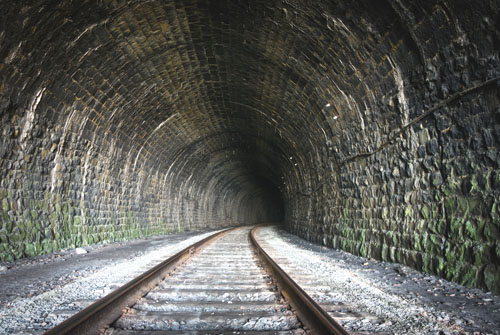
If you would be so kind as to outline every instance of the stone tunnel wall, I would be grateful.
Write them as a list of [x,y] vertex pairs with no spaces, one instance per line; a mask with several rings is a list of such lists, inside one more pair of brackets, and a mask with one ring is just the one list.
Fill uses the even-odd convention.
[[500,130],[499,91],[500,9],[497,1],[374,0],[287,0],[270,3],[266,0],[102,1],[0,1],[0,123],[2,136],[0,150],[0,259],[9,260],[67,247],[181,230],[280,220],[284,211],[286,229],[312,241],[368,257],[398,262],[469,285],[500,292],[500,217],[498,200],[500,195]]
[[[195,110],[195,115],[182,118],[175,113],[177,104],[181,110],[194,110],[201,94],[193,78],[199,78],[200,72],[183,74],[184,66],[196,69],[199,64],[189,64],[195,49],[172,51],[167,45],[164,50],[148,49],[147,56],[141,51],[134,34],[154,35],[148,22],[138,15],[137,20],[126,10],[137,10],[137,4],[87,1],[77,4],[70,2],[42,2],[38,3],[1,1],[1,16],[0,39],[0,205],[0,260],[10,260],[49,252],[63,248],[134,238],[183,230],[219,227],[278,220],[283,214],[275,195],[269,196],[266,185],[251,178],[244,163],[236,163],[219,173],[221,160],[232,161],[234,148],[216,151],[212,142],[224,144],[229,141],[207,136],[205,141],[196,140],[198,122],[205,129],[213,128],[208,120],[195,118],[207,107],[200,103],[202,111]],[[166,10],[164,19],[187,27],[188,19],[174,10]],[[163,60],[157,58],[164,52],[170,59],[161,70]],[[231,136],[233,143],[238,143],[238,136]],[[171,90],[167,103],[164,93]]]
[[[0,260],[10,260],[50,252],[63,248],[116,241],[178,231],[220,227],[276,220],[281,214],[268,205],[274,201],[258,194],[258,190],[253,190],[255,197],[245,198],[245,191],[234,197],[230,193],[238,193],[238,189],[229,191],[220,186],[197,189],[188,184],[178,184],[173,177],[138,161],[142,157],[124,142],[118,143],[114,139],[96,131],[90,138],[81,133],[82,125],[90,120],[68,119],[64,124],[60,121],[50,121],[51,113],[61,104],[49,90],[35,94],[31,100],[3,101],[0,109],[2,140],[0,150],[0,221]],[[179,171],[174,178],[185,181]],[[10,86],[12,90],[20,89],[15,86]],[[197,199],[206,199],[203,204]],[[213,192],[209,196],[202,192]]]
[[[332,146],[334,150],[332,170],[324,165],[319,173],[324,178],[305,190],[299,190],[287,201],[293,204],[286,221],[291,231],[312,241],[367,257],[406,264],[419,270],[470,286],[477,286],[500,294],[500,151],[500,86],[499,73],[500,21],[498,3],[481,2],[469,7],[462,2],[434,3],[424,9],[408,2],[393,1],[395,25],[378,43],[376,49],[385,56],[369,65],[374,71],[366,76],[347,76],[343,79],[357,87],[365,85],[376,91],[357,90],[349,92],[350,96],[338,104],[354,112],[342,125],[344,132]],[[376,114],[389,114],[395,110],[399,111],[395,118],[380,122]],[[371,38],[368,34],[361,43],[366,45]],[[407,27],[405,36],[399,24]],[[301,208],[311,208],[305,214]],[[427,113],[428,117],[417,118]]]

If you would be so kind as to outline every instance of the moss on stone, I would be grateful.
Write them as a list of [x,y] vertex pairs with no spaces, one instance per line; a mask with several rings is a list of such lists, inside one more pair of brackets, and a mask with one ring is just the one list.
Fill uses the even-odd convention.
[[456,176],[454,167],[453,166],[449,166],[449,170],[448,175],[446,181],[446,187],[441,188],[445,194],[446,195],[451,194],[455,194],[459,193],[461,187],[461,183],[460,179]]
[[452,212],[453,215],[463,217],[467,216],[469,212],[469,198],[461,196],[458,196],[457,199],[457,206],[455,210],[455,211]]
[[459,261],[462,263],[472,263],[473,261],[473,248],[474,246],[472,241],[464,241],[464,242],[458,245],[458,251]]
[[478,269],[475,267],[468,265],[462,264],[458,272],[458,277],[456,281],[460,284],[467,286],[473,286],[477,281],[478,273]]
[[11,251],[10,245],[6,243],[0,243],[0,256],[2,260],[7,261],[12,261],[14,260],[14,256]]
[[455,245],[449,242],[450,241],[445,241],[444,250],[444,256],[445,260],[449,263],[453,263],[457,261],[458,257],[456,252]]
[[485,222],[483,230],[483,235],[486,241],[491,242],[492,242],[500,240],[500,226],[492,222]]
[[448,221],[444,218],[442,218],[438,220],[436,224],[436,232],[439,234],[444,236],[448,230]]
[[6,232],[6,233],[10,234],[12,231],[14,226],[12,221],[9,216],[6,215],[3,219],[4,224],[4,228]]
[[0,244],[6,244],[10,241],[8,239],[8,235],[5,231],[1,230],[0,231]]
[[390,247],[389,250],[389,261],[394,262],[398,261],[397,260],[397,251],[396,247]]
[[2,210],[6,212],[9,211],[10,207],[9,205],[9,201],[5,198],[3,199],[2,200]]
[[477,195],[481,193],[481,188],[480,188],[477,175],[473,174],[470,179],[470,185],[469,194],[472,195]]
[[496,201],[494,201],[491,207],[490,214],[491,218],[496,222],[498,221],[500,217],[499,207],[499,203],[496,199]]
[[456,197],[450,196],[451,197],[446,197],[444,202],[445,206],[445,211],[446,209],[447,213],[454,214],[457,207],[457,201]]
[[500,294],[500,265],[488,264],[485,268],[483,274],[484,278],[484,282],[488,290],[498,295]]
[[479,236],[477,225],[473,221],[469,220],[468,219],[465,223],[465,230],[466,234],[469,238],[473,240],[477,240]]
[[422,256],[422,271],[426,273],[432,273],[432,257],[427,253],[423,253]]
[[16,243],[12,245],[11,246],[12,253],[14,258],[17,259],[21,258],[25,256],[24,250],[25,246],[24,243],[22,243],[18,241],[16,241]]
[[430,215],[429,217],[430,212],[428,207],[425,205],[423,205],[421,209],[421,213],[424,219],[429,219]]
[[464,240],[463,239],[463,219],[459,218],[452,218],[450,222],[450,232],[453,240],[458,241]]
[[438,253],[438,250],[440,250],[443,244],[444,240],[445,239],[441,236],[436,234],[429,234],[429,239],[430,237],[431,244],[433,251],[434,255]]
[[25,255],[28,257],[32,257],[38,254],[37,247],[36,249],[36,244],[32,243],[25,243]]
[[362,243],[360,249],[360,254],[361,256],[366,257],[370,254],[369,253],[368,247],[369,247],[367,243]]
[[41,248],[44,254],[45,253],[50,253],[54,251],[55,243],[54,241],[50,240],[43,240],[41,243]]
[[415,234],[413,237],[413,249],[417,251],[423,251],[422,245],[421,242],[421,235],[419,234]]
[[480,266],[481,265],[487,264],[492,262],[493,249],[491,245],[481,244],[477,244],[479,245],[474,246],[473,250],[474,254],[474,265]]
[[446,261],[445,266],[444,264],[444,269],[442,274],[444,278],[451,281],[455,279],[457,271],[457,266],[460,264],[455,261]]

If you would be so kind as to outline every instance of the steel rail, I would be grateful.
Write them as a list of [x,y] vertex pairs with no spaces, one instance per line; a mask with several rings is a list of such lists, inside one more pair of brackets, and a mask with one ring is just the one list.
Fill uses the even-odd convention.
[[98,334],[100,329],[110,324],[122,315],[123,309],[132,305],[162,280],[180,264],[191,257],[195,253],[206,246],[210,243],[237,228],[230,228],[212,235],[186,248],[125,284],[69,318],[58,325],[46,331],[43,335],[57,335],[70,334],[81,335]]
[[284,271],[279,266],[264,250],[258,243],[255,237],[255,233],[262,225],[252,229],[249,234],[250,241],[255,248],[258,254],[268,270],[272,274],[273,280],[275,280],[281,292],[298,314],[299,319],[316,335],[348,335],[349,333],[340,325],[323,309]]

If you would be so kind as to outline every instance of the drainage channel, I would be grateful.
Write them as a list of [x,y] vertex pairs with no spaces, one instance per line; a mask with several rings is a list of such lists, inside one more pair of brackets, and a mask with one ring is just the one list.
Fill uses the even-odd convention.
[[[332,320],[316,320],[318,311],[308,311],[310,302],[300,301],[301,297],[291,297],[289,285],[270,268],[268,262],[257,257],[263,255],[262,249],[255,252],[249,238],[250,227],[244,227],[216,234],[180,253],[180,259],[168,266],[168,270],[163,269],[161,274],[150,275],[156,278],[142,287],[131,289],[138,291],[123,299],[117,291],[124,291],[123,287],[103,298],[107,304],[97,302],[49,331],[45,334],[159,335],[202,334],[276,334],[280,335],[319,334],[348,334]],[[334,323],[326,326],[318,323]]]

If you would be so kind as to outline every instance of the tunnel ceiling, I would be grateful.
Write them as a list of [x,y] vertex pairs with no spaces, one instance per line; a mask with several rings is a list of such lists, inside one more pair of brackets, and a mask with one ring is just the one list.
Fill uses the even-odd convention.
[[284,220],[287,229],[310,240],[357,254],[402,263],[464,283],[499,291],[500,255],[500,173],[498,94],[500,35],[499,1],[461,1],[359,0],[209,1],[111,0],[93,1],[0,1],[0,123],[2,127],[0,195],[1,202],[0,259],[13,259],[77,245],[118,240],[182,230]]
[[[356,99],[380,94],[379,65],[388,61],[388,73],[400,59],[387,59],[385,47],[397,48],[408,37],[389,2],[381,2],[376,6],[367,1],[354,5],[341,2],[287,1],[272,4],[267,1],[162,1],[42,2],[16,5],[4,1],[3,10],[9,14],[2,37],[3,77],[23,87],[17,94],[30,94],[30,100],[13,104],[22,104],[33,113],[45,107],[52,123],[63,127],[60,135],[63,141],[73,135],[78,143],[84,139],[103,147],[117,146],[129,155],[124,163],[133,169],[152,168],[162,174],[189,160],[190,173],[200,178],[223,178],[215,173],[216,160],[226,175],[236,174],[247,180],[241,169],[233,169],[235,158],[250,170],[250,175],[258,175],[284,191],[283,177],[290,183],[302,183],[291,170],[312,170],[310,163],[318,161],[317,151],[332,141],[333,156],[344,148],[333,140],[346,136],[345,128],[359,127],[357,108],[345,108],[357,104]],[[382,124],[398,116],[400,111],[394,110],[392,114],[369,115]],[[402,47],[399,57],[418,64],[418,57]],[[5,92],[15,87],[3,87]],[[106,148],[98,153],[106,155]]]

